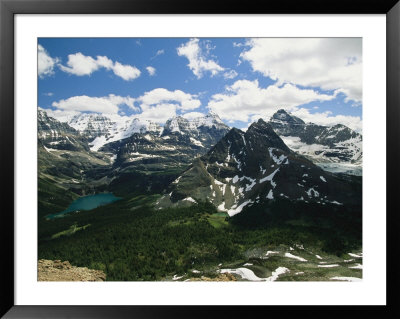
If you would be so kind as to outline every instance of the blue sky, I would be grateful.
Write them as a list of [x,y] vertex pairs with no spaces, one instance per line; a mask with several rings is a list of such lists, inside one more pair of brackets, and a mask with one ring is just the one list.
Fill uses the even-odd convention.
[[50,109],[55,117],[62,119],[64,115],[82,112],[97,112],[139,117],[155,121],[163,124],[167,118],[177,115],[191,118],[211,110],[218,114],[224,122],[231,126],[245,128],[253,121],[261,117],[268,119],[277,109],[284,108],[307,121],[328,125],[342,123],[360,131],[362,126],[362,46],[360,38],[286,39],[203,38],[197,39],[177,38],[38,38],[38,105],[44,109]]

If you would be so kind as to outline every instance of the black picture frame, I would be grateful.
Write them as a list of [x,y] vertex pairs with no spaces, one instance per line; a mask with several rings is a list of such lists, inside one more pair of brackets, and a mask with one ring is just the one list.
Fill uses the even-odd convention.
[[[0,232],[2,247],[1,252],[0,275],[1,303],[0,314],[6,318],[160,318],[169,317],[196,318],[213,316],[223,318],[233,313],[237,316],[246,317],[255,310],[259,310],[266,315],[278,315],[294,314],[298,317],[308,316],[322,312],[331,316],[350,317],[359,316],[361,311],[375,317],[399,317],[399,295],[397,291],[400,277],[395,272],[395,260],[397,245],[400,241],[397,229],[399,225],[398,212],[395,201],[398,191],[396,184],[399,180],[400,94],[400,3],[396,0],[307,0],[265,1],[261,3],[251,0],[239,3],[206,0],[193,2],[178,0],[20,0],[0,0],[0,144],[1,181],[3,185],[2,194],[1,222],[3,226]],[[14,274],[14,176],[15,172],[14,159],[14,14],[37,14],[45,14],[165,14],[325,14],[385,14],[387,23],[386,35],[387,69],[387,100],[386,139],[387,151],[386,155],[387,197],[386,207],[387,229],[387,306],[364,306],[351,307],[345,306],[324,306],[320,307],[298,306],[285,307],[271,306],[267,309],[259,309],[267,306],[242,306],[238,307],[216,306],[29,306],[15,305]]]

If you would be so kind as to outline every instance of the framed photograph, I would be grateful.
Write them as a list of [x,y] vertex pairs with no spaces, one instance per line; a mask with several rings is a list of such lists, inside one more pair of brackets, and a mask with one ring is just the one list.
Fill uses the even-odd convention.
[[383,317],[397,314],[394,290],[398,279],[393,273],[393,254],[397,240],[393,182],[398,178],[399,90],[400,5],[395,1],[351,1],[340,7],[335,0],[316,5],[311,1],[261,6],[251,3],[247,7],[212,4],[191,5],[177,1],[116,1],[1,1],[1,128],[4,208],[2,214],[4,252],[1,313],[6,318],[35,317],[131,317],[200,316],[252,310],[249,306],[270,306],[267,311],[307,314],[308,306],[328,306],[339,315],[352,315],[370,305]]

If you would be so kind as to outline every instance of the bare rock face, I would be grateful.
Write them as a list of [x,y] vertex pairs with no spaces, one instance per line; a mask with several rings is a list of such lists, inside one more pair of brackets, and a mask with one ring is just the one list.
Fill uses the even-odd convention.
[[106,277],[105,272],[98,270],[89,269],[85,267],[79,267],[73,266],[67,261],[53,260],[48,260],[40,259],[38,262],[38,281],[105,281]]
[[220,282],[233,281],[237,281],[236,277],[233,275],[229,273],[225,273],[221,274],[218,274],[218,276],[214,278],[211,278],[203,276],[200,278],[192,278],[188,281],[213,281]]

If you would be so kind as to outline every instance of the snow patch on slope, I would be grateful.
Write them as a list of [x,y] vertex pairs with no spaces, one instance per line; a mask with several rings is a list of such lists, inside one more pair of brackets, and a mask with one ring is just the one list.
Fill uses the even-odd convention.
[[254,203],[254,201],[250,200],[248,200],[237,206],[237,204],[234,205],[227,211],[230,217],[231,217],[241,212],[243,208],[247,205],[251,203]]

